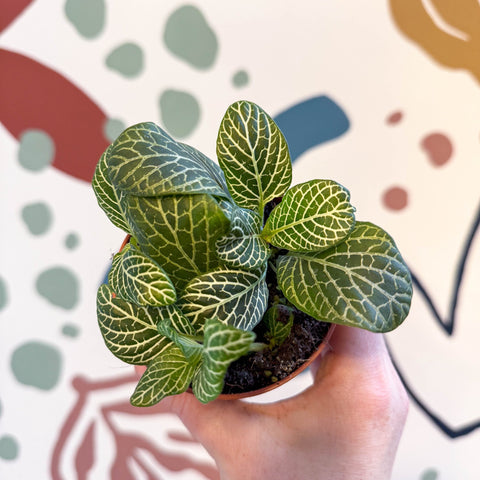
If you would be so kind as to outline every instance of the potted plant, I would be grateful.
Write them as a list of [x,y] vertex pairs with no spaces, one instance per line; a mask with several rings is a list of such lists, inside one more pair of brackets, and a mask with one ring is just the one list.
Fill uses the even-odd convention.
[[[240,100],[228,108],[220,126],[217,141],[218,165],[194,148],[175,140],[153,122],[141,123],[127,128],[105,151],[98,163],[93,180],[93,188],[99,204],[113,223],[128,234],[128,242],[113,259],[107,283],[100,286],[97,297],[98,322],[106,345],[115,356],[130,364],[147,366],[131,398],[133,405],[150,406],[166,396],[183,392],[190,388],[201,402],[209,402],[230,389],[252,364],[251,356],[275,358],[288,343],[304,344],[294,331],[299,326],[317,335],[315,350],[331,324],[342,324],[385,333],[401,324],[408,314],[412,292],[410,274],[392,238],[378,226],[356,220],[348,190],[333,180],[312,180],[292,187],[292,169],[287,142],[272,118],[256,104]],[[270,369],[260,366],[264,384],[273,384],[282,379]]]

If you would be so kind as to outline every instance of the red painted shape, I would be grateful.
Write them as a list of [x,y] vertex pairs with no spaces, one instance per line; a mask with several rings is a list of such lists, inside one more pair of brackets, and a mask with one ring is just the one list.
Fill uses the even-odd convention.
[[450,161],[453,153],[453,145],[450,139],[445,134],[436,132],[424,137],[421,142],[421,146],[426,152],[432,165],[436,167],[441,167]]
[[403,187],[395,186],[385,191],[383,197],[383,203],[388,209],[397,211],[402,210],[407,207],[408,203],[408,193]]
[[0,0],[0,32],[4,30],[18,15],[34,0]]
[[94,440],[95,428],[95,424],[92,420],[89,427],[77,452],[75,459],[75,466],[77,474],[78,480],[87,480],[89,476],[88,474],[94,464],[95,460],[95,449]]
[[0,49],[0,91],[0,120],[11,134],[18,140],[26,130],[33,129],[43,130],[51,137],[55,144],[55,156],[53,162],[54,167],[76,178],[90,182],[99,158],[109,143],[102,132],[107,118],[103,111],[81,90],[57,72],[23,55]]

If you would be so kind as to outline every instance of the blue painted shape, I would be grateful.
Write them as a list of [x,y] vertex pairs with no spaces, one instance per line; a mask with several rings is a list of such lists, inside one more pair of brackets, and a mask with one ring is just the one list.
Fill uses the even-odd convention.
[[324,95],[311,98],[296,104],[274,117],[275,121],[283,133],[288,143],[292,162],[293,162],[305,152],[311,148],[338,137],[346,132],[350,126],[350,122],[346,114],[341,107],[328,97]]

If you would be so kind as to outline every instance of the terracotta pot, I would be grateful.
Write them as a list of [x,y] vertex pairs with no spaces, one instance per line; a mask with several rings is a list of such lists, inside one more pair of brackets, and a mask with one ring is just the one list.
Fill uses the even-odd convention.
[[[220,394],[218,399],[223,400],[233,400],[251,397],[263,394],[273,390],[283,385],[293,379],[308,368],[321,354],[327,346],[335,328],[335,324],[331,324],[325,337],[320,345],[315,351],[301,366],[284,378],[266,386],[258,389],[239,393],[225,394]],[[121,251],[130,240],[131,235],[127,235],[118,251]],[[136,366],[135,368],[137,373],[142,374],[146,368],[145,366]],[[193,394],[192,390],[190,387],[187,391]]]

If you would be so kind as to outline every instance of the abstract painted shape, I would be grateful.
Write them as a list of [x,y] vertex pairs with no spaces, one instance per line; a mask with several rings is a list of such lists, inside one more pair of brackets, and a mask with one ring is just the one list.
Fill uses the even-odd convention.
[[289,146],[292,161],[294,161],[301,155],[310,149],[327,141],[335,139],[347,131],[350,127],[350,123],[344,111],[332,100],[328,97],[323,95],[314,97],[296,104],[286,110],[275,116],[274,120],[282,131],[286,138]]
[[79,328],[75,325],[71,324],[65,324],[62,328],[62,334],[67,337],[74,338],[78,337],[78,336],[80,332]]
[[62,365],[62,358],[60,352],[55,346],[39,341],[31,341],[21,345],[14,350],[11,359],[11,369],[17,381],[22,384],[46,391],[53,389],[57,384],[59,379]]
[[41,273],[36,280],[36,288],[38,293],[52,304],[59,307],[69,310],[74,308],[77,304],[79,299],[79,282],[76,275],[69,268],[59,266],[49,268]]
[[240,88],[246,86],[249,82],[249,77],[248,73],[244,70],[239,70],[234,74],[232,78],[232,82],[235,87]]
[[429,0],[431,8],[427,8],[426,2],[421,0],[390,0],[390,8],[394,21],[401,32],[425,51],[440,64],[446,67],[454,69],[461,69],[469,71],[477,81],[480,81],[480,62],[478,62],[478,53],[480,49],[480,38],[478,34],[478,27],[480,23],[480,6],[477,1],[467,0],[448,1],[442,0]]
[[403,112],[400,111],[396,111],[392,113],[387,117],[386,122],[389,125],[396,125],[401,122],[401,121],[403,118]]
[[440,167],[448,163],[452,156],[453,152],[453,145],[450,139],[445,135],[441,133],[432,133],[422,138],[421,145],[426,152],[433,166]]
[[75,457],[75,468],[77,475],[79,479],[88,479],[88,473],[92,468],[95,462],[95,422],[92,421],[89,426],[80,446]]
[[7,285],[5,281],[1,276],[0,279],[0,311],[4,309],[7,306],[8,302],[8,290]]
[[70,233],[66,236],[65,240],[65,244],[66,248],[70,250],[75,250],[73,249],[77,248],[80,243],[80,238],[78,234],[74,233]]
[[49,206],[43,202],[36,202],[23,207],[21,213],[22,218],[25,224],[32,235],[41,235],[47,233],[52,223],[52,214]]
[[162,122],[170,134],[178,138],[183,138],[191,134],[198,124],[200,117],[200,106],[194,96],[187,92],[169,89],[163,92],[160,98],[159,103]]
[[80,35],[88,39],[96,38],[102,31],[105,25],[106,10],[105,1],[103,0],[66,0],[65,7],[65,13],[68,19],[72,24]]
[[27,6],[31,4],[33,0],[0,0],[0,9],[1,13],[0,18],[0,32],[4,30],[12,21],[20,15]]
[[142,49],[137,44],[130,42],[118,46],[110,52],[105,61],[107,67],[119,73],[127,78],[133,78],[139,75],[142,71],[144,67],[144,55]]
[[192,67],[203,70],[211,68],[215,61],[218,49],[218,43],[217,38],[214,32],[199,9],[191,5],[185,5],[174,11],[167,20],[163,37],[167,49],[174,55],[188,63]]
[[18,442],[13,436],[9,435],[5,435],[0,438],[0,459],[7,460],[14,460],[18,457],[19,449]]
[[82,91],[61,75],[45,66],[25,56],[0,48],[0,66],[3,93],[0,97],[0,120],[8,131],[19,140],[25,131],[34,129],[46,132],[52,139],[55,145],[55,154],[52,166],[76,178],[90,182],[92,178],[97,161],[110,142],[104,137],[103,130],[107,117],[93,101]]
[[113,118],[108,118],[104,125],[104,134],[107,139],[112,142],[125,130],[126,126],[122,120]]
[[43,170],[53,162],[55,151],[55,146],[53,141],[47,133],[41,130],[29,129],[21,134],[18,155],[19,164],[26,169],[35,172]]
[[402,210],[408,205],[408,194],[406,190],[402,187],[397,186],[393,186],[386,190],[383,195],[382,199],[385,207],[391,210],[397,211]]
[[436,480],[438,477],[438,473],[436,470],[432,469],[429,469],[424,472],[423,472],[421,478],[420,476],[420,480]]

